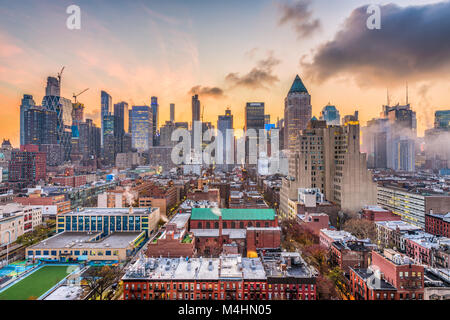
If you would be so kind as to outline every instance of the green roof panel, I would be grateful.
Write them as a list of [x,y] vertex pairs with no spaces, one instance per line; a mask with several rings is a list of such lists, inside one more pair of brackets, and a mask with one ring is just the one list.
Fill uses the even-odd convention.
[[219,215],[222,215],[222,220],[275,220],[275,211],[272,209],[229,209],[207,208],[192,208],[191,220],[219,220]]

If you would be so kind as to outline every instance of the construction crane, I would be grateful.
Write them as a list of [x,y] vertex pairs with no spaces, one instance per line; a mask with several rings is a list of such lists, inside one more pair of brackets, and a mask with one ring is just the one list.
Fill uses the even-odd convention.
[[77,97],[88,90],[90,89],[88,88],[85,89],[79,93],[75,95],[75,94],[74,92],[73,97],[75,101],[76,104],[77,102]]
[[61,70],[57,75],[59,84],[61,88],[61,79],[63,71],[65,68],[65,66],[63,66]]

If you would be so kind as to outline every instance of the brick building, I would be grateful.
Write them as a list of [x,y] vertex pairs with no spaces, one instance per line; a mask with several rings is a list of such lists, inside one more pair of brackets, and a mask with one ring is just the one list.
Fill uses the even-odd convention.
[[18,187],[23,187],[34,184],[40,180],[46,180],[46,153],[39,151],[39,146],[35,145],[22,145],[19,150],[13,150],[11,154],[11,161],[9,162],[8,181],[18,185]]
[[299,224],[305,227],[315,234],[319,236],[321,228],[322,229],[328,229],[329,225],[329,217],[327,214],[323,213],[310,213],[306,212],[304,215],[298,214],[297,216],[297,220]]
[[372,251],[372,262],[369,268],[350,268],[350,289],[353,296],[358,300],[423,300],[424,296],[424,267],[413,263],[408,257],[390,249],[385,249],[383,253]]
[[211,255],[217,256],[222,253],[224,244],[237,244],[238,252],[243,255],[251,253],[255,253],[256,249],[276,249],[280,247],[281,241],[281,230],[276,219],[274,210],[270,209],[229,209],[207,208],[193,208],[190,223],[190,230],[195,235],[196,241],[195,241],[198,254]]
[[177,214],[171,219],[153,240],[154,241],[149,242],[147,249],[147,256],[152,257],[180,257],[178,256],[193,257],[195,254],[195,238],[193,234],[188,231],[190,214]]
[[371,254],[371,247],[364,242],[358,241],[354,241],[340,242],[337,241],[333,242],[330,248],[330,258],[332,265],[338,266],[343,270],[345,274],[349,273],[351,267],[354,268],[366,268],[369,266],[369,262]]
[[396,215],[389,210],[383,208],[379,206],[367,206],[362,209],[361,216],[361,218],[364,219],[374,222],[379,221],[400,221],[402,216]]
[[127,270],[122,280],[124,284],[124,300],[268,300],[272,299],[295,300],[316,300],[316,281],[317,273],[305,263],[298,253],[282,253],[271,257],[253,258],[243,258],[238,255],[224,255],[217,258],[141,258]]
[[449,238],[450,238],[450,212],[446,214],[436,214],[430,213],[425,215],[425,231],[431,234],[442,236]]

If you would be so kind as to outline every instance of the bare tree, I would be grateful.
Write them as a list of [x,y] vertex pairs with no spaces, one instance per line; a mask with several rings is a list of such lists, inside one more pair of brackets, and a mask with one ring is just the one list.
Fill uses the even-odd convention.
[[107,266],[101,267],[93,267],[89,268],[83,276],[87,283],[90,289],[93,293],[92,298],[96,299],[98,297],[102,301],[104,293],[108,288],[114,284],[119,282],[123,273],[121,268],[117,267]]

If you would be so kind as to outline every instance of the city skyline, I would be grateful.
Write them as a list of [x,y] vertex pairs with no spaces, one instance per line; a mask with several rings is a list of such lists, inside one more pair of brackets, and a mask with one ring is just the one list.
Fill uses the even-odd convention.
[[[305,2],[306,18],[302,18],[301,9],[295,2],[249,1],[244,4],[235,2],[230,4],[192,2],[188,5],[176,1],[166,4],[159,1],[141,1],[125,6],[119,3],[97,2],[93,4],[81,1],[82,23],[81,30],[69,30],[65,27],[67,0],[57,4],[44,2],[41,6],[25,1],[9,4],[0,1],[0,6],[6,14],[2,21],[0,37],[4,45],[0,53],[4,65],[0,69],[0,96],[2,121],[2,135],[15,145],[19,144],[19,107],[23,94],[31,94],[38,105],[42,99],[47,76],[55,76],[62,66],[66,66],[62,79],[62,96],[67,98],[87,87],[92,88],[78,98],[85,106],[85,116],[100,126],[100,91],[105,90],[113,97],[113,104],[123,100],[131,105],[150,105],[152,96],[157,96],[160,107],[159,126],[169,119],[170,103],[176,104],[176,121],[189,121],[191,117],[191,96],[197,93],[204,109],[204,120],[214,122],[225,107],[229,107],[235,117],[235,128],[244,127],[245,103],[252,101],[263,101],[273,124],[283,117],[284,100],[296,74],[300,75],[311,95],[312,114],[318,118],[321,110],[330,102],[344,115],[359,110],[362,124],[379,115],[387,101],[385,89],[389,89],[391,103],[405,103],[405,87],[408,80],[410,106],[417,112],[419,137],[432,126],[435,110],[448,109],[449,92],[444,69],[436,71],[436,62],[426,71],[417,61],[419,57],[412,57],[415,63],[406,71],[399,69],[389,72],[380,67],[380,61],[369,57],[362,66],[339,66],[340,70],[327,70],[327,63],[323,61],[327,46],[340,44],[339,34],[354,36],[349,26],[357,13],[363,13],[367,2],[354,0],[343,3],[321,1]],[[390,27],[394,18],[413,10],[422,14],[430,9],[433,14],[426,17],[432,25],[438,23],[439,17],[436,11],[448,12],[450,6],[447,2],[421,1],[396,1],[397,7],[382,7],[382,32]],[[230,22],[227,16],[232,10],[235,19],[243,24],[246,34],[238,39],[232,35],[238,31],[238,26]],[[113,23],[122,17],[126,29]],[[312,34],[305,34],[305,25],[313,27]],[[442,58],[440,67],[447,68],[448,62]],[[360,77],[366,67],[368,77]],[[40,28],[35,28],[34,21],[40,21]],[[359,30],[370,37],[370,30]],[[387,60],[391,63],[396,61],[397,56]],[[432,46],[438,41],[431,38]],[[394,77],[392,72],[398,72],[398,77]],[[139,22],[131,24],[129,19]]]

